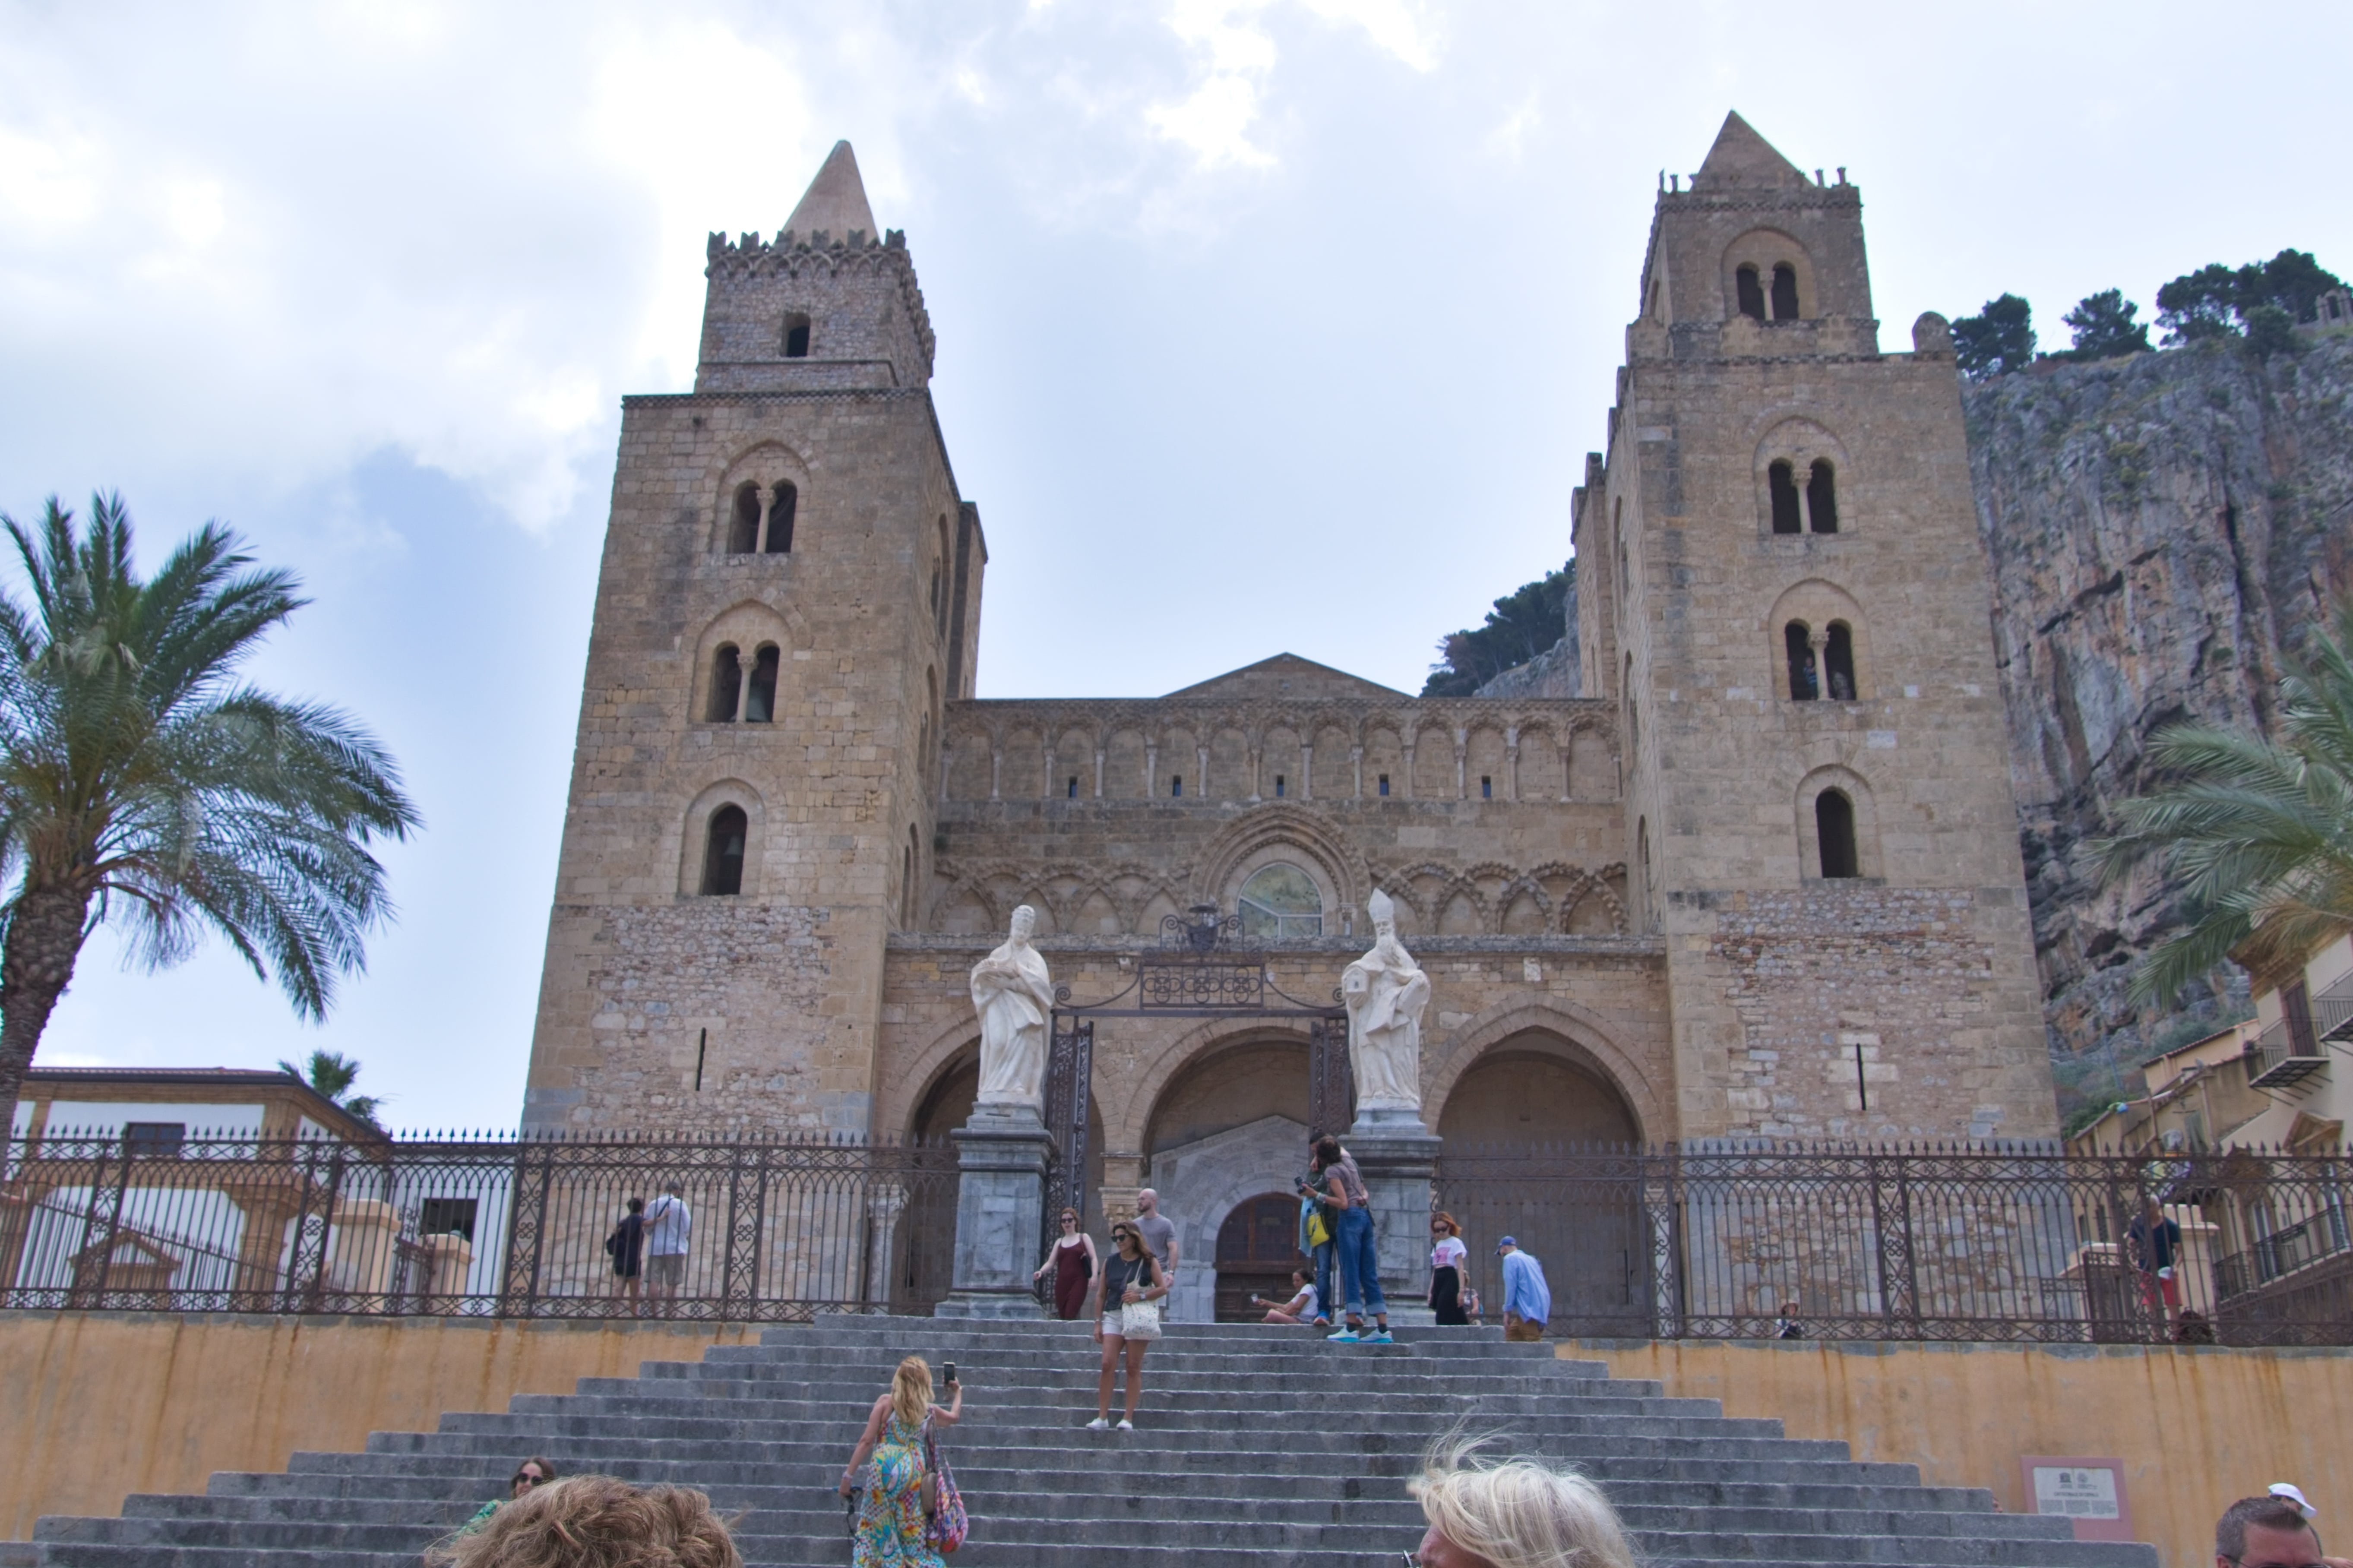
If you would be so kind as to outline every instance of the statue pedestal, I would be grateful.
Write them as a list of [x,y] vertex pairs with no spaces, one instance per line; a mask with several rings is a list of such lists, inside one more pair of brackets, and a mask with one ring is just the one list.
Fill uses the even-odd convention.
[[1365,1182],[1376,1228],[1378,1266],[1392,1326],[1429,1326],[1435,1318],[1426,1302],[1430,1283],[1430,1221],[1433,1209],[1434,1170],[1443,1140],[1428,1130],[1414,1110],[1361,1110],[1344,1142]]
[[958,1146],[960,1169],[951,1292],[934,1310],[942,1318],[1038,1319],[1047,1315],[1036,1298],[1030,1276],[1038,1251],[1050,1140],[1038,1110],[1029,1106],[985,1105],[976,1107],[965,1127],[951,1133]]

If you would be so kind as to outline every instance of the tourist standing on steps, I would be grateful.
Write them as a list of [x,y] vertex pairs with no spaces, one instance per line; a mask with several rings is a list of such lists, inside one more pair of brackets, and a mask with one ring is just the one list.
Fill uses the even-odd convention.
[[1329,1211],[1319,1195],[1313,1163],[1315,1137],[1310,1136],[1311,1171],[1296,1184],[1301,1199],[1297,1245],[1301,1253],[1310,1258],[1317,1304],[1313,1320],[1314,1326],[1328,1327],[1335,1296],[1335,1246],[1334,1226],[1335,1211]]
[[1532,1255],[1521,1250],[1514,1237],[1506,1236],[1498,1242],[1496,1251],[1503,1258],[1504,1296],[1502,1305],[1506,1341],[1520,1342],[1541,1341],[1549,1316],[1550,1300],[1548,1288],[1539,1261]]
[[1117,1425],[1119,1430],[1131,1431],[1140,1393],[1142,1365],[1150,1342],[1159,1337],[1158,1302],[1167,1295],[1167,1279],[1157,1259],[1146,1249],[1134,1223],[1123,1221],[1113,1227],[1115,1254],[1103,1262],[1093,1339],[1103,1347],[1097,1416],[1086,1429],[1099,1431],[1110,1428],[1109,1411],[1116,1368],[1124,1354],[1126,1364],[1125,1413]]
[[1436,1323],[1441,1326],[1468,1326],[1469,1321],[1462,1303],[1467,1247],[1460,1237],[1460,1226],[1450,1214],[1440,1212],[1432,1217],[1431,1283],[1427,1304],[1433,1310]]
[[[1156,1191],[1145,1187],[1137,1194],[1137,1215],[1134,1224],[1143,1245],[1160,1264],[1166,1277],[1167,1284],[1172,1292],[1179,1265],[1178,1246],[1175,1226],[1158,1212]],[[1163,1318],[1171,1315],[1164,1309]],[[1173,1308],[1173,1300],[1165,1305]]]
[[646,1268],[650,1295],[659,1300],[674,1300],[681,1292],[691,1234],[692,1214],[681,1196],[681,1184],[674,1178],[664,1183],[662,1191],[645,1214]]
[[1407,1558],[1417,1568],[1635,1568],[1635,1560],[1622,1525],[1600,1487],[1574,1469],[1524,1458],[1492,1463],[1479,1458],[1477,1443],[1458,1443],[1433,1455],[1409,1489],[1422,1506],[1428,1527],[1417,1550]]
[[635,1304],[639,1296],[644,1236],[644,1199],[634,1194],[627,1199],[625,1214],[605,1244],[617,1279],[616,1293]]
[[1060,1235],[1050,1249],[1045,1262],[1033,1274],[1033,1284],[1051,1270],[1055,1277],[1053,1290],[1057,1317],[1063,1321],[1076,1321],[1083,1311],[1091,1282],[1100,1268],[1100,1259],[1092,1238],[1081,1231],[1079,1213],[1066,1206],[1059,1216]]
[[924,1438],[926,1426],[952,1426],[960,1419],[962,1387],[950,1381],[951,1401],[945,1408],[933,1404],[933,1378],[927,1363],[922,1356],[907,1356],[896,1367],[889,1391],[875,1401],[859,1441],[839,1483],[839,1495],[849,1499],[859,1488],[862,1465],[864,1493],[853,1535],[853,1568],[943,1568],[942,1555],[925,1539],[926,1523],[936,1500],[934,1480],[927,1465]]
[[[1335,1242],[1337,1265],[1345,1295],[1345,1327],[1327,1337],[1336,1342],[1393,1343],[1387,1321],[1386,1303],[1378,1279],[1375,1226],[1369,1209],[1369,1196],[1353,1157],[1347,1154],[1335,1138],[1325,1134],[1315,1145],[1317,1177],[1327,1209],[1336,1209]],[[1373,1332],[1363,1332],[1364,1320],[1368,1313],[1376,1321]]]

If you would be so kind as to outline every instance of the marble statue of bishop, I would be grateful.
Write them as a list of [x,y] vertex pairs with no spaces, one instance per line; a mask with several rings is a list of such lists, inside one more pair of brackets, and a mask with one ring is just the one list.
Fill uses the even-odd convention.
[[1041,1111],[1054,991],[1045,960],[1030,942],[1036,919],[1033,909],[1023,904],[1012,912],[1008,939],[971,969],[969,984],[981,1031],[977,1105],[1020,1106]]
[[1344,970],[1341,991],[1350,1019],[1349,1038],[1359,1119],[1372,1111],[1405,1112],[1418,1121],[1421,1104],[1419,1026],[1430,993],[1430,980],[1396,938],[1393,900],[1377,889],[1366,906],[1377,937],[1372,950]]

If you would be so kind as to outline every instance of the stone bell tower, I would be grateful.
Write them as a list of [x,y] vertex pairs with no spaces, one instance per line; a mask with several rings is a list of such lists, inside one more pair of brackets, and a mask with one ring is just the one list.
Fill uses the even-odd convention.
[[710,237],[701,359],[692,393],[626,398],[523,1118],[526,1128],[723,1128],[870,1131],[886,936],[912,918],[932,849],[943,704],[971,693],[985,552],[976,509],[960,500],[928,393],[934,339],[902,234],[879,232],[848,142],[837,145],[776,237]]
[[1665,936],[1679,1121],[1685,1136],[2004,1137],[2049,1135],[2056,1130],[1989,619],[1989,573],[1977,527],[1950,337],[1941,317],[1921,317],[1908,354],[1879,351],[1856,187],[1797,169],[1734,113],[1686,190],[1677,176],[1659,195],[1605,454],[1591,458],[1575,505],[1585,692],[1620,703],[1630,872],[1636,922]]

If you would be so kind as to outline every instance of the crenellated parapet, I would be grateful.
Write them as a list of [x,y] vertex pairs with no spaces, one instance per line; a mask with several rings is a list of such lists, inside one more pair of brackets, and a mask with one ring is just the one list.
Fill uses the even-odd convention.
[[[709,235],[706,250],[708,293],[702,366],[712,390],[771,390],[767,382],[781,374],[792,387],[827,374],[825,366],[860,363],[890,366],[890,384],[909,385],[929,380],[935,353],[935,337],[902,230],[889,230],[878,240],[866,229],[796,231],[788,226],[769,239],[755,232]],[[791,337],[795,320],[802,325],[797,345]]]

